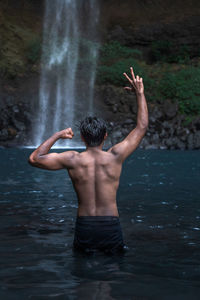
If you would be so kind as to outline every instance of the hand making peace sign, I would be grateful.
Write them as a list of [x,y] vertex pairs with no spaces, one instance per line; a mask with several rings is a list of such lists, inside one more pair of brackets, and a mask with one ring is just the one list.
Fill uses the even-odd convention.
[[132,66],[130,69],[131,71],[132,79],[125,73],[122,74],[127,78],[130,83],[132,87],[125,87],[126,90],[135,91],[136,94],[143,94],[144,92],[144,88],[143,81],[142,77],[139,77],[138,74],[135,78],[134,72]]

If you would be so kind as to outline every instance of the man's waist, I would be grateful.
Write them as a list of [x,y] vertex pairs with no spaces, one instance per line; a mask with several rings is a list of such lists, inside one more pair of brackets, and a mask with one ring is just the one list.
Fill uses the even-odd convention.
[[96,217],[96,216],[103,217],[107,216],[110,217],[119,217],[118,210],[116,205],[106,206],[97,207],[83,206],[79,205],[77,216],[81,216]]
[[77,216],[77,220],[84,221],[84,220],[91,221],[108,221],[119,220],[119,216],[109,216],[105,215],[107,216],[103,215],[105,216]]

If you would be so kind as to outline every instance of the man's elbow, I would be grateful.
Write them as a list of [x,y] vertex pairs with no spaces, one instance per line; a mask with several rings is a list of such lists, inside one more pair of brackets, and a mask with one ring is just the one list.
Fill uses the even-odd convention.
[[139,123],[137,126],[139,129],[145,132],[147,131],[148,127],[148,122],[142,122],[144,123]]
[[30,156],[28,159],[28,163],[32,166],[36,166],[37,162],[35,158],[31,155]]

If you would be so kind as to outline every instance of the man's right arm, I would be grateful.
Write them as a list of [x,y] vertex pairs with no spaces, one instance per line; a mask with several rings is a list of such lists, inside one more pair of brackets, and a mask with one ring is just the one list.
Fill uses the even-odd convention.
[[138,75],[135,77],[132,67],[131,70],[132,80],[125,72],[124,74],[126,78],[127,78],[131,85],[131,87],[124,88],[132,91],[135,92],[137,100],[138,109],[137,116],[137,124],[136,126],[123,141],[118,144],[117,144],[107,151],[112,153],[122,162],[137,148],[145,134],[148,126],[148,110],[146,100],[144,93],[144,89],[143,80]]

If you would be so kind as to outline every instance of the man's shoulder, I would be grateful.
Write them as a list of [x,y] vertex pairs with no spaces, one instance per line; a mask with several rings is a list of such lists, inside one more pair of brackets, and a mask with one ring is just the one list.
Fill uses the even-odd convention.
[[118,159],[117,154],[113,149],[113,147],[109,149],[108,149],[105,151],[103,151],[102,157],[106,157],[104,158],[109,162],[114,163],[118,163]]
[[62,159],[63,164],[67,164],[67,166],[70,162],[70,165],[74,165],[76,163],[78,156],[79,158],[80,153],[78,151],[74,151],[68,150],[70,151],[65,151],[59,154],[60,156],[61,161]]
[[81,153],[77,152],[79,151],[67,150],[69,151],[65,151],[60,154],[64,157],[73,158],[74,158]]

